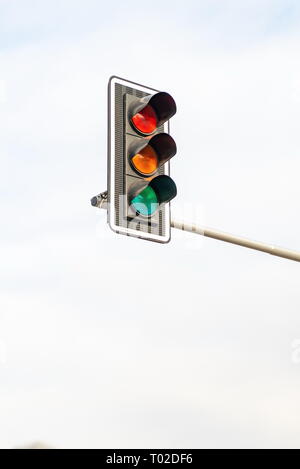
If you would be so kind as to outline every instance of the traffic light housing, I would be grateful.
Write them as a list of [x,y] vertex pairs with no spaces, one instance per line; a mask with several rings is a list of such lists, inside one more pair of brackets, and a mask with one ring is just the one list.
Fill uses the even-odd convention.
[[116,232],[145,239],[164,243],[170,241],[170,201],[176,196],[177,190],[174,182],[169,175],[169,161],[177,152],[176,144],[169,132],[169,120],[176,112],[176,105],[174,100],[168,93],[159,91],[116,77],[110,77],[108,89],[108,221],[111,228]]

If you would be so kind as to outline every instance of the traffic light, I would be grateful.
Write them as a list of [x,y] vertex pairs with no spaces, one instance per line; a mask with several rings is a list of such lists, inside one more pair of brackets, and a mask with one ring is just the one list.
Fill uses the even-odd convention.
[[110,77],[108,89],[108,221],[111,228],[116,232],[159,242],[168,242],[170,238],[170,202],[177,194],[176,185],[169,175],[169,161],[177,152],[176,144],[169,132],[169,120],[176,112],[176,105],[174,100],[168,93],[159,91],[116,77]]

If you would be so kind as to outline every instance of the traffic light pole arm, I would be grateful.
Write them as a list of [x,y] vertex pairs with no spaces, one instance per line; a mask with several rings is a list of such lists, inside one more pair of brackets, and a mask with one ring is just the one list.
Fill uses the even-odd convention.
[[226,233],[211,229],[206,227],[202,227],[175,220],[172,220],[171,223],[172,228],[194,233],[207,237],[213,238],[222,241],[248,248],[264,252],[273,255],[295,261],[300,262],[300,252],[290,250],[259,242],[236,236]]
[[[176,220],[171,220],[171,227],[180,230],[198,234],[203,236],[238,245],[244,247],[264,252],[273,255],[295,261],[300,262],[300,253],[296,251],[290,250],[259,242],[240,237],[201,226],[198,226],[180,221]],[[91,199],[91,205],[100,208],[107,210],[107,191],[105,191],[96,196]]]

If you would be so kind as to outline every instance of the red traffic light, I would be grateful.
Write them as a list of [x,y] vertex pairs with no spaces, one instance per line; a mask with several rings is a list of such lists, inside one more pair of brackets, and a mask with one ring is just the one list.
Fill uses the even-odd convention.
[[130,120],[135,130],[145,135],[150,135],[160,126],[172,117],[176,112],[176,104],[172,96],[165,92],[161,92],[148,96],[144,98],[141,98],[139,104],[135,107]]
[[144,134],[150,134],[152,133],[156,130],[157,126],[157,117],[155,112],[151,106],[147,105],[133,116],[132,118],[132,122],[135,128],[139,131]]

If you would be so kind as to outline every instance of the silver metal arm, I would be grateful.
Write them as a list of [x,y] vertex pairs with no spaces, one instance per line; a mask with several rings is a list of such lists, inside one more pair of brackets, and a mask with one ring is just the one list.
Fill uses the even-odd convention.
[[[202,226],[198,226],[181,221],[175,220],[171,220],[171,227],[177,229],[197,234],[244,247],[264,252],[276,256],[299,262],[300,262],[300,252],[295,251],[251,240],[208,228]],[[107,204],[108,194],[106,190],[91,199],[91,205],[103,209],[107,209]]]
[[240,237],[226,233],[211,229],[206,227],[202,227],[187,223],[175,220],[171,220],[171,225],[173,228],[189,232],[216,239],[233,244],[260,251],[273,255],[284,258],[300,262],[300,253],[296,251],[290,250],[259,242],[250,240],[246,238]]

